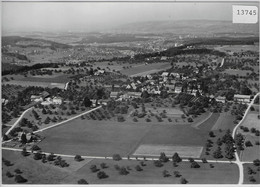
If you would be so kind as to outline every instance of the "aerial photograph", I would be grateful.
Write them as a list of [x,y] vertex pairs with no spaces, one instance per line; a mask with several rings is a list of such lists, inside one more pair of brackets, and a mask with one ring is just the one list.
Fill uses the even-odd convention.
[[167,184],[179,186],[185,184],[189,186],[198,185],[240,185],[251,186],[260,184],[260,158],[259,69],[259,1],[183,1],[108,1],[37,1],[2,1],[0,6],[1,18],[1,135],[1,186],[62,185],[158,185]]

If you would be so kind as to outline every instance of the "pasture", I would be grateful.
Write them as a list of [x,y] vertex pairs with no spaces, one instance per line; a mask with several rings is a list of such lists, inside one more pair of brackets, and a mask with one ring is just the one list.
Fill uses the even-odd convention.
[[173,153],[177,152],[181,158],[182,157],[188,158],[190,157],[195,158],[199,158],[203,149],[203,147],[199,146],[181,146],[163,145],[155,145],[157,144],[149,145],[143,144],[138,147],[138,148],[134,153],[133,155],[136,156],[155,156],[159,157],[161,155],[159,154],[163,152],[169,157],[170,157],[174,154]]
[[259,136],[251,135],[249,135],[249,134],[245,136],[245,142],[248,141],[250,141],[251,142],[253,146],[248,147],[244,146],[244,150],[242,151],[240,151],[240,159],[243,161],[252,161],[256,159],[260,159],[260,145],[255,145],[255,142],[258,141],[259,141]]
[[235,120],[235,116],[232,116],[229,111],[228,113],[226,112],[222,113],[221,113],[219,117],[214,126],[213,126],[211,130],[214,130],[212,131],[220,129],[225,130],[229,129],[232,130],[235,126],[236,125],[232,122]]
[[255,128],[258,130],[260,130],[260,124],[259,126],[260,120],[259,118],[258,120],[258,117],[259,113],[255,113],[249,112],[246,117],[242,124],[241,125],[245,127],[246,127],[250,128],[248,129]]
[[[178,171],[182,177],[184,177],[188,182],[188,184],[236,184],[238,181],[238,177],[239,175],[237,166],[234,164],[220,164],[214,163],[214,168],[210,168],[208,163],[204,164],[200,164],[201,167],[197,169],[190,169],[190,162],[184,162],[178,163],[178,165],[175,169],[172,165],[172,162],[166,162],[163,166],[158,168],[154,166],[153,161],[144,161],[145,165],[146,166],[142,166],[143,171],[136,171],[135,169],[136,165],[140,165],[140,161],[132,160],[123,160],[119,161],[109,160],[101,160],[95,159],[90,162],[81,168],[73,175],[64,178],[64,183],[71,183],[77,179],[83,178],[87,180],[91,184],[180,184],[180,177],[175,177],[173,173],[174,171]],[[97,179],[97,173],[91,172],[90,167],[92,165],[96,165],[98,169],[105,172],[108,176],[108,178],[102,179]],[[115,164],[121,167],[129,167],[129,173],[126,175],[120,175],[118,171],[114,168]],[[165,169],[171,174],[167,177],[162,176]],[[100,164],[105,163],[109,167],[105,169],[101,169]]]
[[[244,170],[244,184],[245,184],[249,185],[248,184],[252,185],[254,184],[258,184],[259,187],[260,181],[260,171],[257,171],[257,166],[255,166],[252,164],[243,164],[244,168],[243,166]],[[248,173],[248,167],[249,167],[255,171],[256,171],[256,174],[250,175]],[[252,176],[254,177],[256,181],[255,183],[251,182],[250,183],[249,177]]]
[[18,85],[25,87],[32,86],[47,87],[48,87],[52,88],[57,87],[61,89],[64,89],[65,85],[65,82],[64,84],[62,83],[56,83],[44,82],[30,81],[26,81],[12,80],[14,81],[5,82],[2,84]]

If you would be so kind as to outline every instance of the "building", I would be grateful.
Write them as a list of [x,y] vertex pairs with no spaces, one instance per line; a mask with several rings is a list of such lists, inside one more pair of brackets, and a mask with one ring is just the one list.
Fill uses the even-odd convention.
[[220,102],[225,103],[226,101],[226,97],[223,97],[219,96],[214,99],[218,102]]
[[236,101],[244,103],[250,103],[250,97],[252,96],[248,95],[244,95],[236,94],[234,96],[234,101]]
[[39,102],[43,101],[43,98],[40,96],[35,95],[31,95],[31,98],[30,98],[32,102]]
[[62,98],[58,97],[54,97],[52,100],[53,105],[54,104],[61,105],[62,103]]
[[118,92],[111,92],[110,94],[110,98],[118,98],[119,94]]
[[167,77],[169,74],[169,72],[163,72],[161,76],[163,77]]

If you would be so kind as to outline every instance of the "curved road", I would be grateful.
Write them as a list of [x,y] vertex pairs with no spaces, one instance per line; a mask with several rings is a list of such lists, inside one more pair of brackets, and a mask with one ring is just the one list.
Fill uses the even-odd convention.
[[[235,161],[239,168],[239,180],[238,184],[241,184],[239,185],[243,184],[244,177],[243,164],[245,162],[241,162],[238,154],[236,150],[235,155],[236,161]],[[242,119],[236,126],[233,130],[232,134],[233,140],[235,137],[237,129],[242,123],[246,117],[248,112],[249,112],[250,108],[253,104],[255,99],[260,93],[257,93],[252,100],[248,106],[248,108],[246,110]]]

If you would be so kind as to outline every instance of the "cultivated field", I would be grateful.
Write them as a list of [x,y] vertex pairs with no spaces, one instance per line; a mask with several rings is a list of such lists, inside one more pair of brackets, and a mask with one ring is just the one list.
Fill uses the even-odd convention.
[[65,85],[66,84],[60,83],[55,83],[45,82],[29,81],[24,81],[15,80],[11,81],[3,83],[3,84],[18,85],[25,87],[32,86],[47,87],[48,87],[52,88],[57,87],[61,89],[64,89]]
[[223,112],[225,113],[221,113],[218,119],[215,124],[212,128],[211,130],[216,130],[220,129],[224,130],[228,129],[232,130],[235,126],[236,125],[232,122],[235,120],[235,116],[233,116],[230,114],[229,113],[231,112],[226,113],[228,112]]
[[245,119],[241,125],[245,127],[246,127],[250,128],[248,129],[255,128],[258,130],[260,130],[260,124],[259,126],[260,120],[259,118],[258,120],[258,117],[259,113],[255,113],[249,112],[251,113],[248,113]]
[[173,153],[177,152],[181,158],[182,157],[188,158],[190,157],[195,158],[199,158],[203,149],[203,147],[193,146],[181,146],[163,145],[155,145],[157,144],[151,145],[145,145],[143,144],[138,147],[138,148],[134,153],[133,155],[136,156],[160,156],[160,153],[164,152],[167,156],[171,157],[173,154]]
[[92,156],[111,156],[116,153],[120,154],[122,156],[132,155],[140,144],[156,144],[186,146],[204,146],[205,140],[206,132],[199,131],[187,125],[162,125],[146,123],[141,124],[133,122],[132,123],[124,122],[117,122],[109,120],[105,121],[89,120],[76,119],[65,124],[42,132],[41,134],[46,137],[39,145],[44,151],[68,154],[76,154]]
[[[257,166],[255,166],[252,164],[245,164],[243,165],[244,169],[244,184],[248,184],[246,185],[251,184],[251,185],[255,184],[258,184],[259,187],[260,181],[260,171],[257,171]],[[255,174],[249,175],[248,172],[248,168],[249,166],[252,170],[256,172]],[[251,182],[249,179],[250,176],[254,176],[252,177],[256,180],[255,182]]]
[[222,72],[230,75],[246,76],[248,75],[246,74],[250,74],[253,72],[249,70],[245,70],[231,69],[227,69]]

